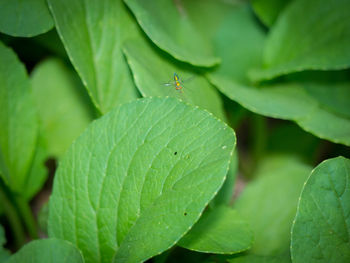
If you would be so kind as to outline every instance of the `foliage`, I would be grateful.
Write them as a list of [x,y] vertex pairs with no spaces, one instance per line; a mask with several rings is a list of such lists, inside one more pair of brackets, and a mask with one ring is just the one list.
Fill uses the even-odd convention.
[[[342,157],[337,157],[323,162],[312,172],[304,187],[300,197],[297,213],[293,224],[292,233],[291,249],[292,257],[295,262],[319,262],[320,260],[330,262],[346,262],[350,260],[350,253],[348,243],[349,238],[348,234],[350,230],[348,213],[349,209],[350,189],[348,185],[350,177],[350,160]],[[303,253],[306,249],[307,253]]]
[[289,263],[344,263],[349,262],[350,190],[350,73],[350,35],[349,0],[333,0],[326,5],[320,0],[257,0],[247,1],[225,0],[59,0],[0,0],[0,262],[26,262],[147,262],[168,263],[174,262]]

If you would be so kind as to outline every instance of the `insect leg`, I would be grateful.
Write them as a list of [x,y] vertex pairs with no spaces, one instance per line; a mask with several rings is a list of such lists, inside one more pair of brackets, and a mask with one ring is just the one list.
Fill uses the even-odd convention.
[[173,82],[167,82],[162,84],[165,86],[173,86],[177,83]]

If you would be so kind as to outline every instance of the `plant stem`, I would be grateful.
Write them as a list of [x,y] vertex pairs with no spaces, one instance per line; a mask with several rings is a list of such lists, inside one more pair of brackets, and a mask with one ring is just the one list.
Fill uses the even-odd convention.
[[2,207],[11,227],[14,237],[14,241],[16,248],[20,248],[25,242],[25,235],[24,231],[18,212],[13,204],[8,197],[6,192],[7,192],[5,187],[3,183],[1,181],[0,183],[0,202],[2,205]]
[[36,223],[32,212],[27,201],[22,197],[20,196],[16,196],[15,199],[15,201],[19,210],[19,214],[20,213],[26,227],[28,231],[29,236],[33,239],[37,239],[38,237],[38,231]]
[[252,123],[253,137],[252,156],[253,154],[254,167],[257,167],[256,166],[262,157],[263,157],[267,142],[267,125],[266,118],[262,116],[254,114]]
[[235,111],[233,112],[234,111],[229,112],[229,115],[228,120],[230,124],[231,127],[235,129],[239,127],[246,116],[248,112],[245,108],[241,107],[236,107]]

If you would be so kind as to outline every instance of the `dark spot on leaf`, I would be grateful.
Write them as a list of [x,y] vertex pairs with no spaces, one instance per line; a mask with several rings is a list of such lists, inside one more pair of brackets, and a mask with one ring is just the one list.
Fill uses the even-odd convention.
[[174,152],[174,155],[177,155],[177,152]]
[[187,214],[187,212],[185,212],[184,215],[185,217]]

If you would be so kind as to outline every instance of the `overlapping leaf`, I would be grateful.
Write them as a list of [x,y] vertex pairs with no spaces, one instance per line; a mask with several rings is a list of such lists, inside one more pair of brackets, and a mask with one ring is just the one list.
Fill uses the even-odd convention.
[[252,2],[252,6],[254,10],[265,25],[270,26],[274,23],[280,13],[287,5],[290,1],[291,0],[253,0]]
[[346,83],[336,83],[328,83],[323,85],[319,85],[311,83],[304,86],[308,94],[314,98],[320,104],[329,111],[345,117],[350,118],[350,106],[349,102],[350,96],[350,84]]
[[[16,56],[11,50],[0,43],[0,109],[1,107],[0,116],[0,174],[9,187],[14,191],[29,199],[40,187],[46,175],[45,170],[42,169],[42,153],[37,153],[38,135],[38,122],[37,115],[30,90],[30,84],[24,67],[18,60]],[[34,173],[29,172],[33,169],[33,160],[36,160],[35,165],[38,165],[41,172]]]
[[204,66],[208,67],[220,63],[219,59],[213,55],[211,44],[207,39],[200,34],[192,22],[182,1],[171,1],[155,0],[150,2],[146,2],[141,0],[124,0],[134,14],[139,24],[152,41],[160,48],[168,53],[178,60],[187,62],[199,66]]
[[234,134],[227,126],[207,112],[185,104],[173,98],[147,98],[118,107],[94,123],[79,137],[68,151],[61,163],[56,175],[53,193],[50,202],[49,225],[49,235],[69,240],[80,248],[87,262],[110,262],[115,252],[114,262],[136,262],[148,259],[172,246],[186,233],[199,217],[205,206],[219,189],[225,177],[235,142]]
[[93,118],[93,105],[91,105],[83,87],[76,75],[67,68],[60,60],[54,59],[49,59],[37,66],[32,74],[31,79],[33,94],[38,110],[42,133],[46,141],[49,154],[56,157],[60,157],[70,145],[75,138],[81,133]]
[[253,234],[247,223],[236,211],[229,207],[222,206],[206,211],[200,219],[190,231],[180,240],[179,245],[188,249],[201,252],[221,254],[232,254],[241,252],[247,250],[251,247],[253,240]]
[[25,37],[31,37],[40,34],[44,33],[50,30],[54,25],[52,18],[50,14],[45,0],[13,0],[9,1],[3,0],[0,3],[0,32],[14,36]]
[[350,160],[343,157],[336,158],[327,160],[320,164],[313,171],[304,187],[299,203],[296,217],[293,226],[291,248],[292,258],[294,263],[308,262],[312,263],[317,262],[327,262],[331,263],[346,262],[350,261],[349,237],[350,227],[350,187],[349,183],[350,179]]
[[39,240],[36,240],[29,243],[23,247],[15,254],[10,257],[7,263],[21,263],[25,262],[30,263],[84,263],[82,255],[78,249],[68,242],[63,240],[55,239],[43,239]]
[[[222,65],[215,71],[209,74],[210,81],[215,85],[226,95],[248,109],[256,113],[271,117],[294,120],[305,130],[321,138],[346,145],[350,145],[350,118],[345,114],[350,105],[350,96],[348,92],[350,84],[347,82],[330,84],[326,82],[317,83],[307,82],[284,83],[255,88],[253,84],[249,82],[248,73],[252,68],[261,67],[262,59],[262,48],[264,44],[264,35],[257,25],[248,9],[244,7],[239,8],[233,8],[231,13],[221,25],[216,38],[216,49],[220,57],[222,57]],[[333,98],[332,102],[326,101],[326,97]],[[232,45],[227,45],[227,43],[232,43]]]
[[119,104],[130,100],[137,97],[136,91],[127,65],[125,61],[121,50],[121,46],[124,40],[128,37],[138,33],[137,26],[131,17],[121,0],[79,0],[75,1],[65,0],[58,1],[52,0],[48,0],[49,6],[54,18],[57,30],[63,42],[67,52],[73,64],[80,76],[97,108],[104,113]]
[[253,229],[254,233],[255,241],[249,253],[257,255],[274,256],[281,254],[289,250],[290,238],[290,231],[295,214],[298,200],[302,187],[312,168],[290,157],[281,157],[277,156],[266,160],[257,175],[258,178],[247,186],[237,201],[234,206],[241,215],[246,218]]
[[347,68],[350,66],[350,52],[348,47],[350,44],[350,20],[348,17],[348,11],[350,7],[349,1],[345,0],[335,0],[325,5],[323,0],[295,0],[281,13],[279,18],[275,25],[272,29],[266,44],[264,56],[264,70],[255,72],[254,79],[270,79],[280,75],[303,70],[331,70]]

